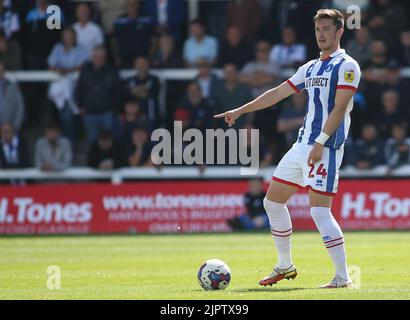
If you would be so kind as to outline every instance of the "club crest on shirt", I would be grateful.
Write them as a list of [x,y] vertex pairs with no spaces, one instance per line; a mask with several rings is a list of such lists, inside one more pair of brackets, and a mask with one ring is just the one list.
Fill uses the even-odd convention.
[[354,70],[345,70],[344,73],[344,80],[349,83],[353,82],[355,77],[354,72]]
[[329,64],[326,68],[325,71],[328,72],[329,72],[333,69],[334,65],[333,64]]

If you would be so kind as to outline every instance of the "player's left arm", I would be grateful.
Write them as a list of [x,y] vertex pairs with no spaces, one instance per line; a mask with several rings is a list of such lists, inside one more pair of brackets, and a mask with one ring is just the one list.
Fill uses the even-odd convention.
[[313,147],[308,158],[308,164],[319,162],[322,157],[324,144],[334,133],[340,125],[346,114],[349,103],[353,97],[358,87],[361,75],[359,66],[353,62],[349,62],[342,65],[339,72],[339,80],[337,86],[336,85],[335,105],[327,119],[320,135],[316,139]]

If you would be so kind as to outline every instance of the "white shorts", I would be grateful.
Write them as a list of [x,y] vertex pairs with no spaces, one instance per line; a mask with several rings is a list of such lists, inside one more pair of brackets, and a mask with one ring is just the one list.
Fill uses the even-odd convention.
[[283,183],[295,186],[299,188],[309,188],[318,193],[333,196],[336,194],[338,186],[339,174],[339,169],[342,162],[344,150],[343,146],[339,150],[331,149],[327,147],[323,147],[323,153],[321,161],[310,166],[306,163],[313,146],[296,142],[280,161],[273,175],[273,180]]

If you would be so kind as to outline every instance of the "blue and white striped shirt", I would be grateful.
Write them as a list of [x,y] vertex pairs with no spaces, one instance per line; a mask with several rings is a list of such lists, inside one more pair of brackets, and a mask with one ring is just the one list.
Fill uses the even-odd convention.
[[[351,57],[345,53],[345,50],[339,49],[323,60],[321,59],[312,60],[301,66],[295,74],[287,81],[297,93],[304,89],[308,91],[307,111],[303,126],[300,128],[297,140],[299,143],[314,144],[316,139],[321,132],[329,115],[335,106],[335,98],[337,89],[346,89],[356,91],[359,84],[361,73],[358,63]],[[334,133],[325,144],[325,146],[334,149],[340,149],[347,138],[351,120],[350,116],[353,106],[353,98],[348,105],[345,116],[341,123]]]

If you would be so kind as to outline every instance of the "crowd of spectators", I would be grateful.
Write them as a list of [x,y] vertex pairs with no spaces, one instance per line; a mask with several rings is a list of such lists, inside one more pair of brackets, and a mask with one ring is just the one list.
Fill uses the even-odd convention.
[[[213,119],[213,114],[240,106],[285,80],[284,71],[295,68],[319,55],[314,36],[312,18],[318,8],[331,7],[346,11],[347,0],[256,0],[200,1],[198,18],[188,22],[187,0],[102,0],[98,1],[0,0],[0,168],[22,168],[34,165],[43,170],[63,170],[71,166],[84,165],[103,170],[129,166],[152,166],[150,132],[159,127],[171,128],[174,120],[182,121],[183,127],[200,129],[224,127],[224,122]],[[360,64],[363,75],[360,87],[354,98],[351,133],[347,140],[345,163],[364,170],[385,163],[391,170],[410,161],[410,78],[401,76],[401,70],[410,66],[410,2],[396,0],[358,0],[361,11],[361,28],[353,30],[346,28],[341,44]],[[278,108],[270,108],[238,119],[235,128],[259,128],[261,135],[262,165],[274,165],[293,143],[304,118],[306,99],[304,92],[283,101]],[[62,75],[44,88],[35,84],[17,84],[6,78],[5,72],[18,70],[50,70]],[[160,103],[161,83],[150,69],[195,68],[198,74],[189,81],[169,82],[167,97]],[[47,7],[54,4],[61,8],[62,30],[49,29]],[[76,162],[77,145],[87,144],[83,163]],[[137,75],[124,79],[118,72],[123,69],[134,69]],[[44,134],[30,144],[33,128],[39,128]],[[216,67],[222,70],[221,78],[214,71]]]

